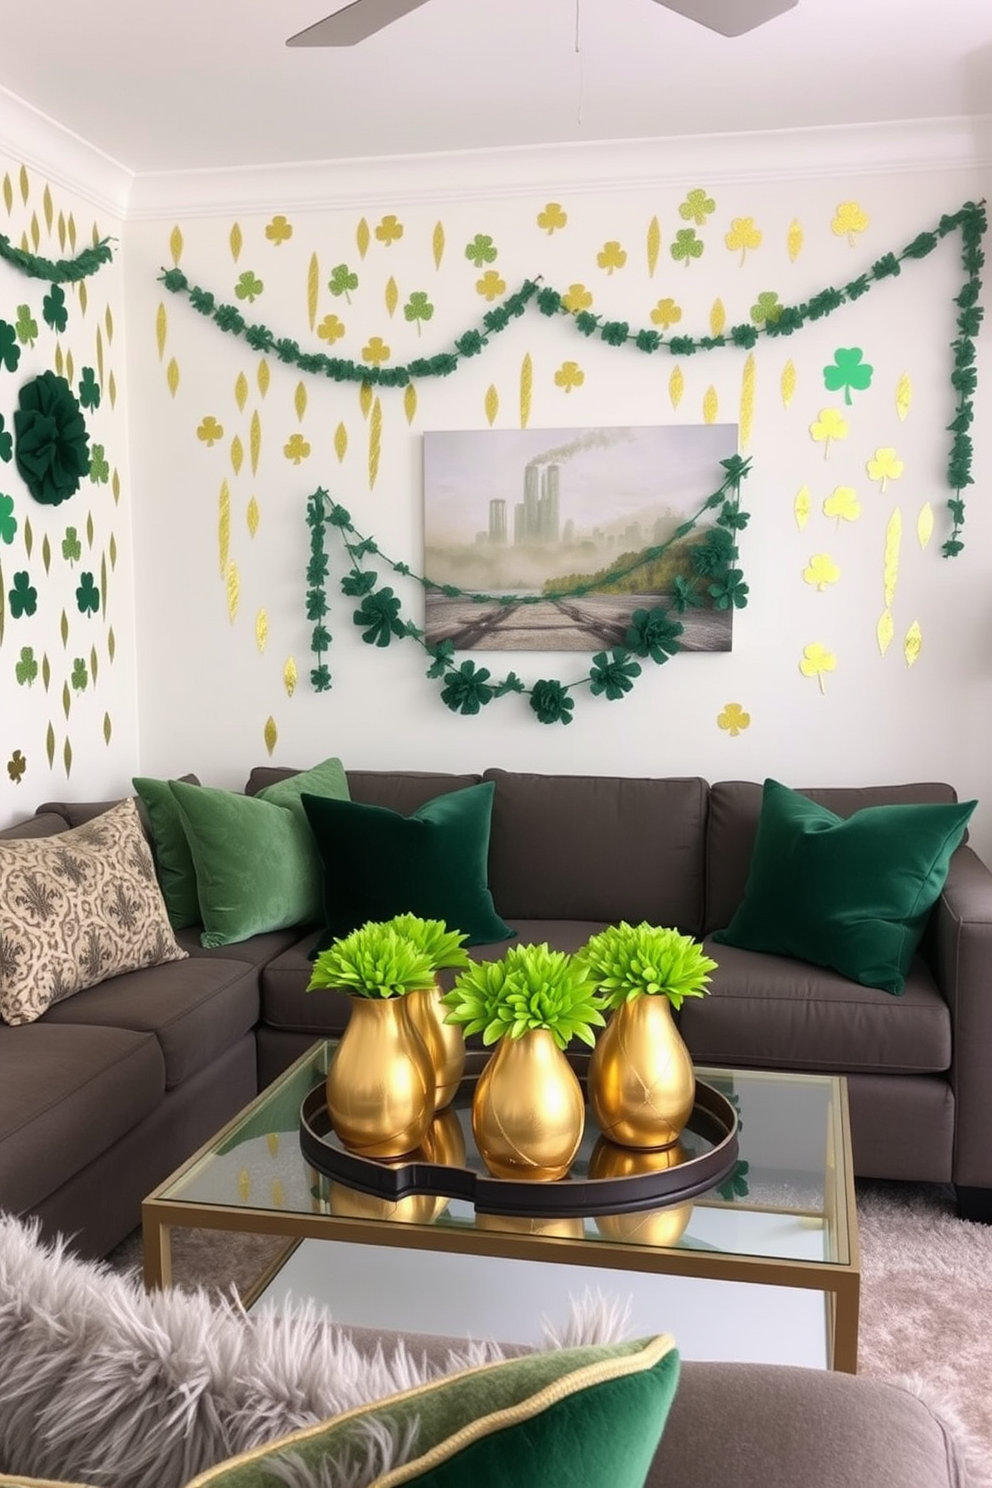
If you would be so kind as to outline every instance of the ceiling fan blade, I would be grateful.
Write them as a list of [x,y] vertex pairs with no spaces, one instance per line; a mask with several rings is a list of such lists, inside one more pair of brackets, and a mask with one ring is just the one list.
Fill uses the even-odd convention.
[[659,4],[725,36],[737,36],[750,31],[795,7],[799,0],[655,0]]
[[286,44],[292,47],[337,47],[354,45],[387,26],[395,20],[425,4],[428,0],[354,0],[340,10],[289,38]]

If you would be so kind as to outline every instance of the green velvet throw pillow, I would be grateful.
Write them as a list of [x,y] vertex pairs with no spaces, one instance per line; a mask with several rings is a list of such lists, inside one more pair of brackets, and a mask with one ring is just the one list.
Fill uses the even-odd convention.
[[929,912],[944,886],[952,853],[962,839],[976,802],[896,804],[866,807],[846,819],[772,779],[765,780],[760,819],[743,901],[728,926],[712,935],[717,943],[799,959],[835,970],[860,984],[900,995]]
[[325,932],[320,949],[368,921],[383,921],[403,912],[446,921],[448,928],[465,934],[469,946],[509,939],[514,933],[497,914],[488,885],[488,852],[494,783],[486,782],[434,797],[407,817],[385,807],[319,798],[305,793],[302,800],[324,868]]
[[314,799],[347,797],[348,785],[340,760],[332,759],[267,787],[254,796],[174,781],[169,782],[195,867],[203,946],[214,947],[243,941],[257,934],[292,926],[318,924],[322,917],[322,866],[300,801],[303,791],[319,793]]
[[[269,1488],[281,1481],[338,1482],[369,1488],[467,1488],[643,1488],[677,1388],[680,1358],[669,1335],[633,1341],[535,1353],[457,1373],[352,1410],[220,1464],[195,1478],[186,1488]],[[398,1444],[400,1458],[414,1428],[412,1456],[379,1472],[368,1468],[383,1440]]]
[[[177,803],[167,780],[135,776],[132,785],[145,810],[151,834],[157,875],[171,925],[175,931],[200,923],[200,910],[197,892],[196,871]],[[187,783],[196,784],[195,780],[189,779]]]

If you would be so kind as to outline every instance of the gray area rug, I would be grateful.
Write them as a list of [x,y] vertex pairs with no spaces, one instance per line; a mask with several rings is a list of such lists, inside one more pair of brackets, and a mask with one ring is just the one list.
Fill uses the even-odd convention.
[[[956,1421],[978,1444],[992,1465],[992,1228],[957,1219],[950,1187],[861,1181],[857,1186],[862,1259],[862,1302],[858,1369],[865,1375],[902,1380]],[[226,1235],[215,1232],[173,1230],[173,1263],[175,1283],[184,1287],[204,1286],[226,1295],[232,1285],[247,1292],[284,1243],[269,1237]],[[110,1258],[117,1269],[141,1267],[140,1231],[126,1240]]]

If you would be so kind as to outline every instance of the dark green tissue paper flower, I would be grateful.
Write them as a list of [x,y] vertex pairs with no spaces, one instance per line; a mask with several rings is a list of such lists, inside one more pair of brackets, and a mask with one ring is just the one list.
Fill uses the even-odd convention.
[[48,371],[24,385],[19,393],[19,407],[14,414],[16,465],[32,496],[43,504],[58,505],[73,495],[89,469],[89,439],[81,409],[66,380]]

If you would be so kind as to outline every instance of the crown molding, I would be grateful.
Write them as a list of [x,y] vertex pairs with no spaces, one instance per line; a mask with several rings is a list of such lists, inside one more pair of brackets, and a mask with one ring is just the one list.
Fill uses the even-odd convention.
[[104,214],[123,222],[126,216],[134,175],[117,161],[4,88],[0,88],[0,151],[42,176],[52,185],[74,193]]
[[276,201],[281,211],[317,210],[551,195],[558,193],[603,195],[638,189],[683,188],[688,178],[705,180],[709,188],[726,184],[819,178],[829,176],[939,172],[992,165],[992,114],[821,128],[573,143],[399,156],[356,158],[240,168],[141,174],[135,178],[128,205],[128,220],[207,216],[221,212],[267,212]]

